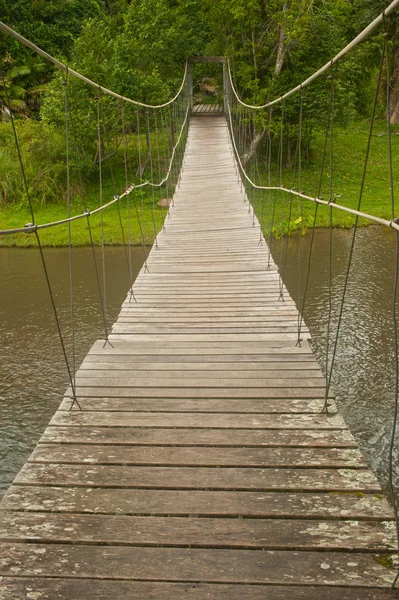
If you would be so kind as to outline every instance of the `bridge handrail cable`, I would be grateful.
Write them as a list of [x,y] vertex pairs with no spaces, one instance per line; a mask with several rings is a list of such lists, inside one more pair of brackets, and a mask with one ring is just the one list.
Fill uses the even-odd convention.
[[111,201],[93,210],[85,211],[82,213],[56,221],[42,224],[28,224],[23,227],[11,229],[0,230],[0,235],[7,235],[21,233],[33,233],[41,229],[45,229],[72,222],[100,212],[121,200],[135,190],[148,186],[155,187],[160,187],[169,180],[176,151],[180,143],[187,121],[190,111],[190,104],[188,104],[186,109],[185,118],[181,127],[177,141],[172,150],[171,158],[169,164],[168,170],[164,178],[159,183],[155,183],[148,181],[143,182],[140,184],[132,184],[123,191],[120,195],[116,195]]
[[290,90],[281,96],[262,105],[249,105],[241,100],[234,86],[231,70],[230,60],[227,61],[229,77],[232,90],[239,104],[247,108],[258,110],[268,108],[283,101],[301,90],[315,80],[321,75],[327,71],[345,55],[368,37],[376,28],[384,22],[384,18],[392,14],[399,5],[399,0],[393,0],[385,10],[379,15],[360,33],[335,56],[329,61],[300,84]]
[[101,92],[132,104],[146,108],[154,109],[158,109],[166,107],[173,103],[179,96],[184,88],[187,79],[188,67],[188,62],[185,63],[185,69],[182,82],[178,91],[172,99],[165,103],[157,105],[152,105],[137,101],[119,94],[109,89],[104,87],[88,78],[80,73],[70,68],[65,64],[43,50],[32,42],[21,35],[1,21],[0,22],[0,30],[9,35],[41,56],[58,67],[63,71],[69,75],[79,79]]
[[[299,198],[317,203],[317,204],[330,206],[359,217],[365,218],[382,225],[390,227],[399,231],[399,224],[394,221],[392,221],[382,218],[338,204],[332,201],[325,200],[321,198],[307,195],[300,191],[282,186],[263,186],[255,184],[246,172],[238,151],[234,135],[230,135],[231,138],[237,161],[241,171],[244,177],[253,188],[258,190],[273,191],[279,191],[295,195]],[[232,132],[232,121],[231,108],[229,102],[227,102],[230,129]]]

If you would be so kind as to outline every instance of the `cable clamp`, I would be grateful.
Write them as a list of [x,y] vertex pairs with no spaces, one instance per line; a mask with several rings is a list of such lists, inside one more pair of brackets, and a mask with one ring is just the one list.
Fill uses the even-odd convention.
[[83,216],[84,215],[87,217],[91,216],[91,211],[88,209],[87,209],[83,212]]
[[120,198],[120,196],[119,195],[115,195],[114,197],[114,201],[118,201]]
[[24,227],[26,229],[26,233],[32,233],[36,232],[38,228],[37,225],[36,225],[32,223],[27,223],[29,224],[25,224]]

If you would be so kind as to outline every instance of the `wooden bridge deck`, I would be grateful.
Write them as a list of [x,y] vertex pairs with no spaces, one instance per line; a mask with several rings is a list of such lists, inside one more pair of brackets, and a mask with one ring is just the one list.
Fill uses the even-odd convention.
[[393,575],[387,559],[395,546],[392,512],[373,473],[369,470],[341,416],[319,414],[323,403],[324,379],[307,342],[295,348],[297,310],[286,292],[284,302],[278,302],[278,275],[275,265],[267,271],[267,247],[258,244],[259,228],[253,226],[235,170],[224,118],[192,118],[182,182],[157,249],[152,250],[148,261],[149,273],[140,272],[134,288],[138,303],[125,301],[111,336],[113,347],[96,342],[76,375],[82,411],[72,409],[67,395],[34,451],[2,502],[0,599],[4,599],[201,600],[387,599]]

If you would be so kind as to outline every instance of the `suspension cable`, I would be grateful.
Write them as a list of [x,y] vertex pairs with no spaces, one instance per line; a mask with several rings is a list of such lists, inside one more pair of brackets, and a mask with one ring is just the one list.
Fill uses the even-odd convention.
[[91,80],[85,76],[69,67],[49,54],[33,43],[2,22],[0,20],[0,30],[9,35],[41,56],[59,68],[63,71],[76,78],[95,88],[96,90],[132,104],[146,108],[158,109],[169,105],[172,103],[179,97],[185,86],[188,72],[188,63],[186,60],[184,73],[182,82],[176,94],[172,99],[165,103],[157,105],[151,105],[131,99],[106,88]]
[[[297,190],[288,188],[283,185],[275,186],[264,186],[255,184],[246,172],[241,160],[234,137],[232,137],[233,147],[235,151],[237,162],[244,177],[250,184],[252,186],[259,190],[264,190],[279,191],[291,194],[291,193],[299,198],[316,203],[320,205],[330,206],[339,210],[343,211],[360,218],[364,218],[374,222],[391,228],[399,231],[399,223],[394,220],[390,220],[378,217],[361,211],[357,209],[353,209],[339,204],[335,202],[330,202],[318,196],[311,196]],[[231,108],[229,103],[227,103],[229,120],[231,121]]]
[[[70,314],[71,338],[72,365],[71,365],[74,388],[76,390],[76,361],[75,338],[74,296],[73,291],[73,269],[72,246],[72,227],[71,222],[68,222],[68,245],[69,279],[69,292]],[[71,216],[71,199],[70,176],[69,134],[69,108],[68,85],[68,71],[62,84],[65,88],[64,101],[65,123],[65,138],[66,160],[66,172],[67,198],[68,218]],[[74,393],[70,409],[71,411],[76,401],[76,396]]]
[[80,163],[81,159],[79,149],[73,113],[70,102],[68,100],[69,114],[69,119],[71,126],[74,141],[75,153],[77,159],[79,180],[82,196],[86,219],[86,223],[89,236],[89,240],[91,249],[98,293],[100,306],[101,315],[103,320],[105,341],[106,339],[108,342],[108,331],[102,295],[100,278],[98,265],[95,251],[94,242],[91,224],[91,215],[93,212],[88,210],[86,194],[84,186],[82,173]]
[[[74,378],[71,369],[62,332],[57,309],[43,250],[37,228],[34,231],[45,277],[48,289],[51,304],[58,334],[71,388],[71,399],[78,407],[81,411],[81,407],[78,401],[74,382]],[[35,218],[32,200],[27,182],[25,168],[23,163],[21,150],[16,129],[8,93],[3,73],[0,65],[0,74],[4,90],[6,107],[9,111],[13,134],[18,156],[24,187],[32,219],[33,225],[35,224]]]
[[[328,413],[328,398],[335,361],[337,351],[338,341],[342,319],[346,295],[352,263],[357,230],[359,219],[357,214],[355,221],[347,268],[344,283],[338,318],[336,333],[333,346],[330,369],[327,377],[326,394],[325,402],[323,410]],[[385,54],[385,45],[382,54],[372,113],[370,123],[368,139],[366,152],[358,201],[357,206],[359,211],[362,202],[371,145],[372,135],[375,120],[378,101],[380,85],[382,76]],[[332,201],[329,205],[333,206]]]
[[243,102],[238,95],[233,82],[230,64],[229,60],[227,61],[229,77],[232,90],[239,103],[248,108],[258,110],[267,108],[275,104],[279,103],[288,98],[308,85],[329,69],[331,65],[333,65],[370,35],[377,27],[383,23],[385,17],[394,12],[399,5],[399,0],[393,0],[389,6],[380,14],[357,36],[338,53],[334,58],[329,61],[300,84],[281,96],[263,105],[250,105]]
[[173,149],[167,173],[161,182],[155,183],[147,180],[138,184],[131,183],[121,194],[115,196],[110,202],[104,203],[97,208],[92,210],[85,209],[83,213],[55,221],[42,224],[36,224],[32,216],[32,223],[27,224],[23,227],[8,229],[4,230],[0,230],[0,235],[7,235],[21,233],[31,234],[39,230],[49,228],[67,223],[71,221],[78,220],[101,212],[119,201],[135,190],[143,188],[147,186],[154,187],[161,187],[170,177],[177,152],[179,148],[188,119],[189,115],[189,105],[188,103],[184,121],[180,130],[179,136]]

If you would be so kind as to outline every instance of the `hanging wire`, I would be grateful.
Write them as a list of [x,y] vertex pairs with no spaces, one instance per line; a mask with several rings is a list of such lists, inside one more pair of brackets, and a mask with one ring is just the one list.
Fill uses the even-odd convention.
[[[138,223],[140,231],[142,244],[144,263],[144,271],[145,273],[149,272],[147,261],[147,256],[144,231],[142,223],[140,217],[137,204],[137,195],[138,194],[134,193],[134,203],[136,216]],[[140,185],[142,182],[142,169],[141,146],[141,140],[140,119],[139,110],[136,111],[136,116],[137,134],[136,138],[138,161],[138,169],[139,179]],[[144,200],[142,194],[142,210],[144,210]]]
[[[155,111],[154,115],[155,129],[155,136],[157,144],[156,145],[157,151],[158,173],[160,183],[162,180],[161,163],[160,159],[159,142],[159,138],[158,123],[157,114]],[[160,202],[159,204],[161,208],[162,228],[162,232],[166,232],[165,226],[165,222],[164,211],[162,201],[162,194],[160,190]]]
[[[169,164],[170,160],[168,157],[168,150],[169,148],[167,143],[165,143],[165,131],[166,117],[165,119],[164,114],[161,110],[161,127],[162,133],[161,138],[164,150],[164,155],[165,165]],[[170,197],[169,178],[168,178],[165,185],[166,197],[166,198],[169,204],[170,201]],[[167,212],[169,220],[171,217],[171,211],[169,210]]]
[[[333,65],[331,65],[330,80],[330,100],[322,155],[319,180],[317,193],[317,197],[321,197],[325,164],[327,153],[328,140],[330,139],[330,198],[332,198],[332,140],[332,135],[331,130],[333,122],[332,121],[333,117],[332,110],[335,80],[334,78],[338,65],[338,63],[333,71]],[[299,320],[297,345],[300,346],[301,333],[308,291],[309,282],[311,270],[316,228],[319,208],[319,203],[315,203],[313,218],[312,232],[311,237],[309,251],[306,274],[304,289],[301,308],[299,312],[300,318]],[[333,207],[329,206],[329,210],[331,211]]]
[[[71,368],[74,386],[75,391],[76,389],[76,361],[75,338],[75,321],[74,310],[73,277],[72,237],[72,225],[71,221],[68,221],[68,247],[69,269],[69,292],[71,335],[71,343],[72,363]],[[62,83],[65,89],[64,100],[65,126],[66,167],[67,197],[68,217],[71,217],[71,199],[70,176],[70,163],[69,140],[69,107],[68,84],[68,71],[66,71],[66,76]],[[77,398],[73,397],[70,410],[72,410]]]
[[[58,334],[71,388],[71,393],[72,407],[75,403],[81,411],[82,409],[77,398],[76,389],[74,379],[67,354],[57,310],[47,267],[38,231],[36,229],[34,233],[39,251],[45,277],[55,320]],[[0,67],[0,74],[4,91],[5,103],[9,114],[20,167],[26,195],[32,220],[32,225],[35,225],[35,218],[32,200],[27,182],[26,174],[19,142],[8,92],[6,85],[2,68]]]
[[[110,170],[110,174],[113,190],[113,195],[116,202],[118,217],[121,233],[122,243],[124,250],[126,264],[129,284],[129,304],[133,300],[137,302],[133,289],[133,285],[132,272],[130,267],[129,258],[126,241],[120,206],[120,197],[116,192],[116,188],[113,165],[112,152],[110,152],[108,156],[104,157],[102,161],[108,160]],[[100,103],[100,113],[101,121],[104,137],[104,143],[110,147],[109,137],[103,112]]]
[[[255,148],[255,163],[254,170],[256,174],[258,181],[261,181],[261,178],[259,166],[259,160],[257,148]],[[255,211],[253,205],[253,214],[252,225],[254,228],[256,224],[255,221]],[[259,151],[260,154],[261,141],[264,134],[261,133],[257,134],[261,136],[261,137],[258,143]],[[261,197],[261,219],[263,222],[263,202]],[[257,190],[254,187],[254,205],[256,201],[256,194]],[[262,236],[262,223],[260,226],[260,241]],[[254,134],[255,140],[257,139],[255,135],[255,129]]]
[[[297,321],[298,333],[296,346],[301,347],[301,340],[299,332],[300,330],[300,324],[301,320],[300,311],[302,288],[302,261],[303,239],[303,201],[301,197],[299,197],[300,227],[299,249],[298,256],[298,308]],[[299,191],[302,192],[302,142],[303,120],[303,104],[304,96],[302,86],[300,92],[300,108],[298,130],[298,183]]]
[[[125,188],[126,190],[129,184],[128,167],[128,143],[126,134],[125,121],[125,116],[124,105],[123,101],[120,102],[121,110],[121,114],[122,136],[124,156]],[[128,255],[128,259],[129,279],[132,281],[133,278],[131,249],[131,225],[130,202],[130,194],[128,194],[126,200],[127,224],[127,237]]]
[[[330,367],[329,371],[327,366],[327,371],[326,392],[323,412],[328,412],[328,400],[334,366],[337,352],[338,342],[346,295],[353,258],[359,216],[356,214],[347,267],[338,317],[337,327],[334,341]],[[385,54],[385,46],[382,54],[372,112],[369,130],[367,146],[359,195],[357,206],[358,211],[360,211],[367,171],[374,123],[377,109],[380,85],[382,76]]]
[[[260,221],[259,240],[258,245],[263,245],[263,230],[264,226],[265,206],[265,195],[269,198],[270,191],[266,194],[264,191],[260,198],[261,208],[261,217]],[[266,164],[268,169],[269,147],[271,142],[270,135],[270,128],[268,131],[266,146]],[[270,116],[271,108],[268,111],[268,128],[270,127]],[[267,218],[269,217],[268,210],[268,205],[267,208]],[[258,176],[259,174],[259,161],[258,163]]]
[[[388,454],[388,485],[392,504],[394,511],[396,528],[397,542],[399,542],[399,524],[398,501],[397,495],[394,483],[394,452],[398,421],[399,411],[399,349],[398,328],[397,309],[398,293],[399,271],[399,232],[395,230],[395,264],[393,284],[392,305],[393,336],[394,358],[394,400],[393,421]],[[388,35],[386,28],[385,15],[383,22],[384,49],[386,68],[386,108],[388,155],[391,211],[391,219],[395,220],[395,195],[393,171],[392,144],[391,119],[391,78],[388,47]],[[395,587],[399,578],[399,568],[392,584],[392,589]]]
[[[280,291],[280,296],[283,300],[283,283],[285,278],[286,266],[287,261],[292,217],[293,205],[293,201],[294,195],[290,193],[289,209],[287,223],[287,231],[283,238],[282,252],[283,258],[280,258],[280,263],[282,267],[279,271],[281,284]],[[301,99],[299,119],[299,123],[297,140],[293,165],[293,176],[291,190],[294,189],[297,171],[297,163],[299,147],[301,140],[302,114],[302,94]]]
[[[102,149],[101,126],[101,106],[100,108],[101,97],[99,96],[97,100],[97,127],[98,149],[99,175],[99,191],[100,207],[103,207],[103,190],[102,167]],[[106,324],[108,322],[107,313],[107,300],[106,277],[105,254],[104,229],[104,224],[103,211],[101,211],[100,223],[101,229],[101,246],[102,268],[103,296],[103,304]],[[104,343],[104,348],[107,342],[110,343],[107,337]]]
[[104,328],[105,341],[111,345],[108,338],[108,331],[103,301],[99,271],[95,250],[92,230],[90,218],[91,217],[91,213],[88,208],[85,189],[83,181],[82,171],[80,165],[81,159],[72,107],[68,97],[69,122],[70,122],[74,143],[75,153],[78,166],[78,171],[80,187],[82,194],[83,203],[85,212],[87,226],[95,273],[99,299],[100,307]]
[[[152,151],[151,134],[150,127],[149,114],[147,110],[146,113],[147,135],[148,152],[150,167],[150,176],[152,182],[153,180],[153,166]],[[155,218],[155,191],[153,186],[152,188],[152,219],[154,232],[155,242],[155,248],[159,251],[159,247],[157,237],[157,230]]]
[[[273,195],[274,199],[272,213],[271,215],[271,191],[269,188],[267,191],[267,202],[268,224],[267,249],[268,258],[267,261],[267,270],[269,271],[271,268],[271,253],[272,233],[274,218],[275,207],[277,191],[275,190]],[[272,129],[273,113],[273,109],[271,106],[269,109],[269,125],[268,132],[269,144],[269,148],[267,162],[267,173],[268,187],[271,188],[271,170],[272,152],[273,146]]]
[[[284,122],[285,102],[283,102],[281,109],[280,139],[279,144],[278,169],[278,174],[280,187],[284,186],[283,185],[283,142]],[[284,290],[283,281],[281,275],[281,271],[282,270],[278,269],[279,281],[279,294],[278,301],[284,301]],[[282,209],[281,222],[283,222],[284,212],[284,191],[281,191],[281,199]],[[281,252],[280,263],[281,265],[284,247],[284,243],[283,242]]]
[[333,210],[331,204],[333,200],[333,145],[334,123],[335,95],[335,87],[333,65],[331,65],[331,104],[330,127],[329,163],[329,200],[330,204],[329,209],[329,267],[328,294],[328,312],[326,336],[326,382],[324,406],[326,413],[328,410],[329,404],[328,399],[330,386],[327,378],[330,350],[330,338],[332,315],[332,297],[333,275]]

